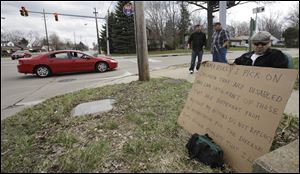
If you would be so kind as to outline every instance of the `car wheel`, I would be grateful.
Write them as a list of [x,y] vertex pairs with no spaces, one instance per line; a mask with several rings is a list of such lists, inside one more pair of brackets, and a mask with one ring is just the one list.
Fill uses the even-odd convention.
[[46,77],[50,75],[51,73],[50,69],[46,66],[38,66],[35,71],[35,72],[38,77]]
[[103,62],[98,62],[96,65],[96,70],[99,72],[104,72],[108,70],[108,66],[107,63]]

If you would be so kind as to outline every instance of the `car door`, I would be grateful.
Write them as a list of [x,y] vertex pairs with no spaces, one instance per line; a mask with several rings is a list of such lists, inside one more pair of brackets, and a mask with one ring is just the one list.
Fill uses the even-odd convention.
[[92,59],[88,59],[87,57],[88,56],[84,54],[79,52],[71,52],[70,54],[72,58],[72,65],[74,69],[78,72],[85,71],[92,71],[96,68],[93,67],[95,67],[93,62]]
[[72,61],[69,53],[67,52],[60,52],[58,53],[50,54],[49,57],[49,62],[48,64],[53,72],[54,73],[74,72],[75,71],[73,67],[71,65],[71,61]]

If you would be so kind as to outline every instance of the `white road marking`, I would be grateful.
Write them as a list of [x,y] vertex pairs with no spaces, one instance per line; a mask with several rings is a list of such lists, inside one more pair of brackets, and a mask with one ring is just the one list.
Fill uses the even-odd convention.
[[154,63],[158,63],[163,62],[161,60],[151,59],[149,59],[149,62]]

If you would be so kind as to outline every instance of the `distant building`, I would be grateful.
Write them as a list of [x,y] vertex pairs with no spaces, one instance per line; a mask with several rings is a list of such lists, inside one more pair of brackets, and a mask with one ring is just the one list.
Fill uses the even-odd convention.
[[1,48],[4,47],[14,47],[14,43],[10,41],[1,41]]
[[244,47],[248,45],[249,43],[248,44],[249,40],[249,36],[238,36],[230,39],[230,43],[232,47]]
[[4,56],[8,56],[13,53],[17,51],[18,50],[29,50],[29,48],[25,46],[22,46],[18,44],[11,41],[1,41],[1,55]]
[[1,41],[1,55],[4,56],[8,56],[18,50],[22,50],[23,48],[18,45],[13,43],[14,42],[8,41]]
[[272,45],[276,45],[280,40],[275,37],[271,35]]
[[[249,36],[238,36],[230,39],[230,43],[232,47],[248,47],[249,43],[248,44],[249,40]],[[276,45],[276,44],[281,41],[275,37],[271,35],[271,37],[272,45]]]

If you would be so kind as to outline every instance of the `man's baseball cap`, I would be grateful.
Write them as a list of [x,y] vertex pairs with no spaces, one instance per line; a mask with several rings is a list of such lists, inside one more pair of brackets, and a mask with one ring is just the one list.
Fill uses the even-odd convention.
[[260,31],[256,33],[251,37],[251,41],[254,43],[261,42],[267,43],[271,41],[271,34],[269,32],[265,31]]

